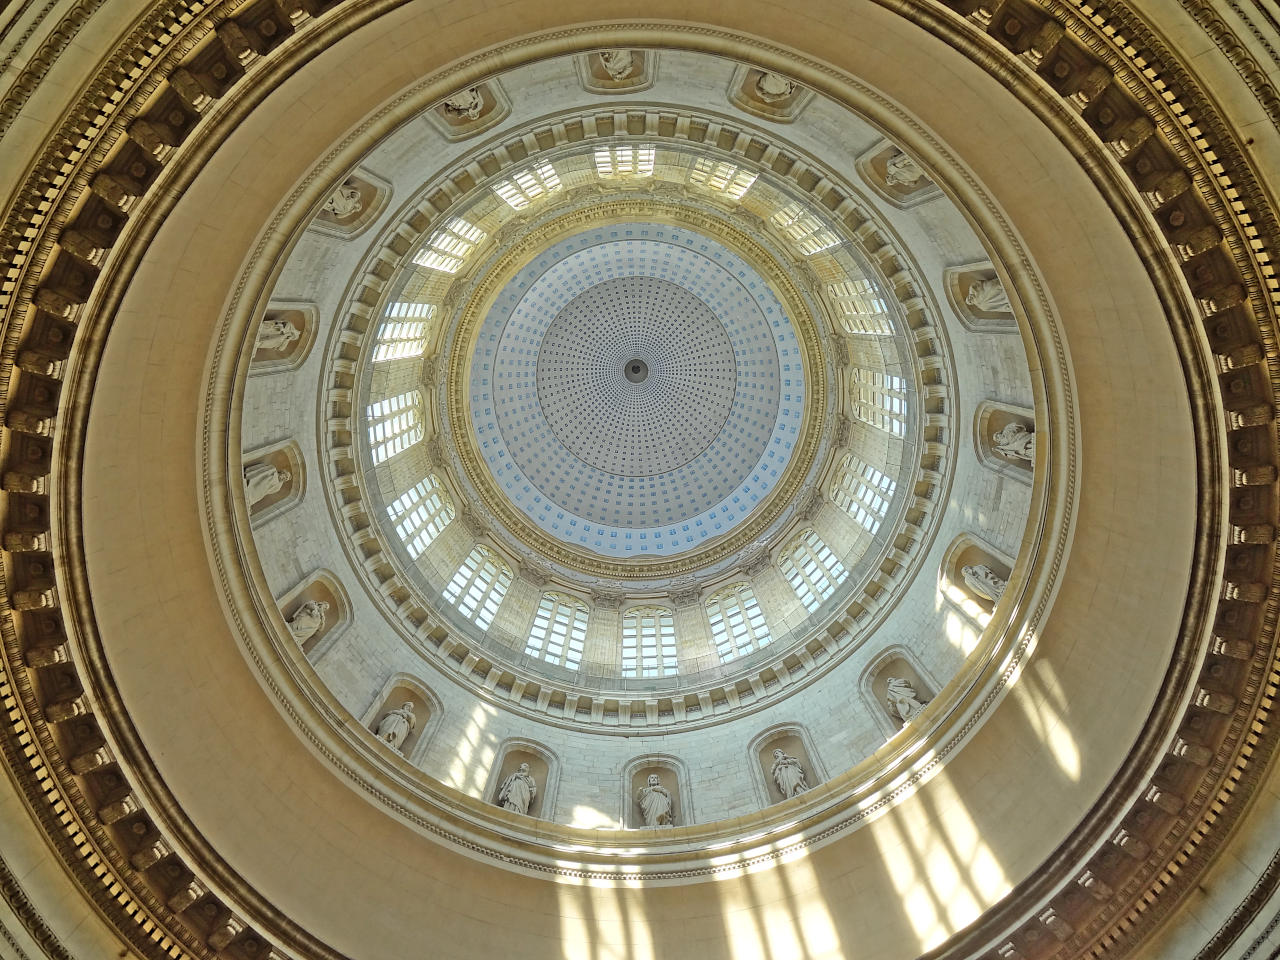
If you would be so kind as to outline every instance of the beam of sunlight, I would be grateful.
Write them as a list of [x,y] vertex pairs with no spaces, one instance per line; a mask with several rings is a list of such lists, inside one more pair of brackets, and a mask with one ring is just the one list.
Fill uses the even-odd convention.
[[485,781],[495,758],[495,747],[493,735],[486,732],[494,709],[482,703],[476,703],[454,756],[449,772],[448,785],[475,796],[482,795]]
[[569,823],[571,827],[587,829],[619,829],[619,825],[616,819],[591,806],[579,804],[573,808]]
[[1051,663],[1038,660],[1022,673],[1013,699],[1019,704],[1038,738],[1054,759],[1062,773],[1073,782],[1079,782],[1082,772],[1082,757],[1079,745],[1065,718],[1066,696]]

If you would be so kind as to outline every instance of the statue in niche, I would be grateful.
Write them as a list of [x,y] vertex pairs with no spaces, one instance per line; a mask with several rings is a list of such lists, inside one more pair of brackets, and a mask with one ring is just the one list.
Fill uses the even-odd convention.
[[886,161],[885,183],[894,186],[912,187],[926,176],[924,171],[913,158],[900,150]]
[[633,51],[625,49],[611,49],[599,52],[600,61],[605,71],[613,81],[617,82],[627,79],[632,74],[635,63],[635,57]]
[[363,205],[363,201],[358,187],[350,183],[343,183],[325,202],[321,210],[340,220],[353,216],[359,212]]
[[997,576],[993,570],[986,564],[963,565],[961,572],[965,583],[973,593],[994,603],[999,601],[1007,586],[1007,581]]
[[976,311],[985,313],[1012,312],[1011,303],[1005,290],[997,277],[975,281],[970,285],[964,302]]
[[1035,458],[1035,434],[1017,421],[1011,421],[992,435],[992,444],[995,451],[1007,457],[1033,463]]
[[917,693],[906,679],[891,676],[887,681],[888,688],[886,701],[890,714],[901,721],[904,725],[922,711],[927,703],[919,699]]
[[809,789],[803,767],[797,758],[789,755],[780,748],[774,748],[773,753],[774,760],[771,770],[772,777],[778,789],[784,798],[791,798]]
[[770,72],[765,72],[756,80],[755,87],[756,95],[763,101],[767,103],[775,103],[787,99],[796,91],[796,83],[776,73]]
[[375,732],[378,738],[390,746],[393,750],[400,751],[405,741],[416,725],[416,719],[411,701],[405,701],[400,708],[389,711],[379,721]]
[[246,466],[243,472],[246,500],[251,510],[266,499],[282,490],[292,479],[291,471],[279,469],[273,464],[265,462]]
[[638,792],[636,798],[645,826],[650,828],[669,827],[674,825],[674,816],[670,792],[663,786],[658,773],[650,773],[645,784]]
[[263,350],[281,352],[301,337],[301,331],[295,326],[286,320],[278,318],[264,318],[260,324],[255,341],[255,351]]
[[499,788],[496,798],[497,804],[506,810],[527,815],[537,794],[537,787],[527,762],[522,762],[516,771],[505,778]]
[[483,97],[477,87],[469,87],[444,100],[443,105],[445,113],[451,117],[473,121],[479,119],[484,109]]
[[291,635],[300,645],[316,635],[323,627],[330,604],[325,601],[316,601],[312,600],[303,604],[287,621]]

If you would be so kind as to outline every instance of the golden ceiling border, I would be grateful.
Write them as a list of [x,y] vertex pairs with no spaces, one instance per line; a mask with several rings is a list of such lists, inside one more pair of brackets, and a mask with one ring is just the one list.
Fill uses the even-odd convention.
[[[1056,936],[1059,929],[1061,929],[1061,924],[1053,921],[1060,921],[1061,917],[1056,914],[1053,914],[1051,909],[1050,914],[1050,920],[1041,920],[1041,926],[1050,931]],[[1274,745],[1260,740],[1255,758],[1257,762],[1252,765],[1256,767],[1260,765],[1264,756],[1273,750]],[[1234,428],[1237,432],[1243,430],[1250,429],[1246,424],[1240,422],[1244,414],[1237,410],[1235,420],[1239,425]],[[1231,818],[1240,805],[1233,807],[1228,807],[1219,821],[1224,821]],[[1257,199],[1256,196],[1250,194],[1247,188],[1243,191],[1251,201]],[[1253,601],[1244,600],[1244,601],[1237,599],[1231,602],[1237,604],[1249,604]],[[1246,542],[1235,546],[1258,546],[1263,544],[1250,544]],[[11,329],[10,334],[16,337],[17,331]],[[48,288],[52,294],[57,294],[56,289]],[[1249,527],[1243,527],[1239,529],[1247,531]],[[1186,873],[1194,873],[1194,870],[1187,870]],[[1270,653],[1270,644],[1268,643],[1267,648]],[[1270,345],[1274,343],[1274,340],[1269,340]],[[1270,454],[1275,452],[1273,450],[1269,450]],[[12,592],[9,599],[13,599]],[[1258,484],[1261,486],[1266,486],[1266,484]],[[38,234],[40,228],[36,228]],[[1226,356],[1224,353],[1219,356]],[[26,597],[22,602],[26,602]],[[1256,602],[1252,605],[1257,606]],[[23,638],[28,640],[31,638]],[[47,670],[51,668],[43,668]]]

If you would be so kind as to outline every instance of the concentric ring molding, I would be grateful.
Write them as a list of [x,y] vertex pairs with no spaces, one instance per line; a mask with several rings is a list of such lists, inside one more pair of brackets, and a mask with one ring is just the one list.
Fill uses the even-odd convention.
[[[1256,189],[1246,168],[1241,167],[1237,153],[1231,149],[1231,144],[1219,142],[1223,139],[1220,126],[1214,123],[1203,101],[1199,100],[1194,89],[1184,88],[1174,91],[1174,98],[1179,104],[1189,108],[1198,119],[1206,123],[1211,132],[1210,140],[1226,159],[1227,176],[1234,176],[1238,187],[1243,191],[1245,207],[1259,217],[1265,213],[1265,207],[1258,206]],[[1139,21],[1124,23],[1125,30],[1131,35],[1143,38],[1143,45],[1149,50],[1154,50],[1157,61],[1156,74],[1160,71],[1161,46],[1152,38]],[[1073,42],[1080,36],[1086,41],[1097,43],[1095,49],[1107,50],[1107,42],[1099,36],[1092,33],[1093,24],[1078,22],[1068,18]],[[1205,844],[1202,837],[1198,845],[1199,851],[1193,861],[1183,864],[1176,883],[1185,884],[1196,872],[1193,868],[1197,862],[1203,862],[1204,852],[1210,844]],[[116,908],[114,904],[107,902],[104,909],[111,913],[116,923],[127,933],[138,930],[126,914]],[[930,12],[925,18],[935,20],[934,29],[955,38],[958,25],[943,16],[935,18]],[[1255,743],[1252,762],[1239,761],[1248,769],[1255,769],[1260,759],[1269,749],[1269,742],[1264,738]],[[166,917],[169,928],[178,934],[184,941],[191,943],[191,938],[183,926]],[[1158,910],[1166,910],[1165,904],[1176,897],[1177,890],[1155,897]],[[1211,830],[1210,835],[1218,835],[1224,828],[1224,823],[1231,819],[1229,815],[1217,818],[1216,830]],[[1114,54],[1116,69],[1127,69],[1129,64],[1124,61],[1122,51]],[[81,875],[88,890],[99,889],[87,873],[82,870]],[[30,716],[34,710],[34,701],[24,693],[24,708]],[[983,55],[990,56],[999,49],[992,44],[978,48]],[[1250,775],[1246,777],[1235,790],[1239,791],[1247,789],[1252,785]],[[74,851],[67,849],[67,855],[71,863],[76,864],[81,862]],[[149,952],[150,942],[139,936],[139,948]],[[1128,18],[1127,12],[1120,8],[1113,16]],[[919,16],[922,9],[932,11],[936,8],[915,7],[912,11]],[[1151,915],[1150,909],[1139,914],[1139,919],[1143,920]],[[1141,89],[1143,81],[1134,77],[1135,89]],[[1040,91],[1037,95],[1048,101],[1052,95]],[[1167,128],[1167,132],[1177,133],[1179,129],[1176,124]],[[1143,235],[1151,235],[1148,224],[1144,224]],[[1178,82],[1184,86],[1189,83],[1188,78],[1181,77]],[[53,238],[49,236],[43,239],[47,249]],[[1099,936],[1090,929],[1081,936]],[[12,641],[8,646],[8,652],[12,655],[15,649]],[[1193,160],[1197,153],[1193,150],[1186,155]],[[55,667],[43,667],[38,672],[48,672]],[[24,645],[30,645],[25,635],[20,642]],[[94,830],[96,836],[103,836],[102,830]],[[965,39],[972,39],[971,33],[964,33]],[[1135,929],[1126,925],[1126,932],[1131,932]],[[1216,771],[1208,771],[1209,776],[1216,776]],[[1274,234],[1269,229],[1266,236],[1270,237]],[[1266,648],[1267,654],[1271,653],[1269,643]],[[108,86],[114,90],[114,77],[112,77],[113,84]],[[9,756],[12,765],[13,755],[10,751]],[[1251,698],[1249,705],[1250,710],[1254,702]],[[1157,105],[1154,101],[1150,104],[1154,109]],[[1112,912],[1120,908],[1108,907]],[[1259,315],[1264,318],[1268,315],[1264,312]],[[77,815],[85,815],[81,809]],[[134,764],[131,769],[140,769]],[[109,69],[120,69],[114,65]],[[1247,248],[1238,246],[1237,250]],[[8,745],[12,751],[11,740]],[[38,219],[44,214],[37,214]],[[41,226],[42,220],[36,226]],[[19,666],[19,676],[22,670]]]

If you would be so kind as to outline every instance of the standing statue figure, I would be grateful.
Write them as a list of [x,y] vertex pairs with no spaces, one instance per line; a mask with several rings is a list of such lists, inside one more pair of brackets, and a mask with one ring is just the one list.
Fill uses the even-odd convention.
[[766,103],[776,103],[789,97],[795,92],[796,84],[787,78],[772,72],[764,72],[757,80],[755,86],[757,96]]
[[657,773],[648,774],[646,785],[638,791],[636,798],[645,826],[651,828],[674,826],[674,816],[670,792],[662,784]]
[[379,721],[375,732],[378,738],[388,744],[393,750],[400,751],[405,741],[416,725],[416,719],[411,701],[405,701],[400,708],[389,711]]
[[997,277],[975,281],[969,287],[965,302],[977,311],[987,313],[1003,312],[1012,313],[1011,303],[1005,290]]
[[901,721],[904,725],[922,711],[926,704],[919,699],[917,694],[908,681],[902,678],[892,677],[887,679],[888,688],[886,700],[890,714]]
[[900,151],[889,158],[886,164],[885,180],[886,184],[899,186],[910,187],[925,177],[925,172],[914,159],[904,152]]
[[992,602],[998,602],[1007,586],[1007,581],[1001,578],[986,564],[973,564],[962,567],[961,573],[966,584],[973,593]]
[[482,95],[477,87],[469,87],[444,100],[443,105],[445,111],[448,115],[473,121],[479,119],[483,111],[484,105]]
[[363,201],[358,187],[349,183],[343,183],[335,191],[324,203],[322,210],[340,220],[351,216],[359,212],[363,205]]
[[1035,434],[1017,421],[1011,421],[992,436],[993,449],[998,452],[1008,457],[1034,463],[1035,455]]
[[774,748],[773,753],[774,761],[771,769],[772,777],[778,789],[784,798],[790,798],[809,789],[803,767],[797,758],[789,755],[779,748]]
[[627,49],[612,49],[599,52],[600,61],[605,71],[613,81],[617,82],[627,79],[633,71],[635,58],[633,52]]
[[303,604],[287,621],[291,635],[300,645],[317,634],[324,625],[325,617],[330,605],[325,601],[316,601],[312,600]]
[[250,510],[266,499],[282,490],[291,479],[291,473],[287,470],[279,469],[269,462],[250,464],[244,468],[243,475],[246,499]]
[[537,787],[527,762],[521,762],[517,771],[505,778],[499,788],[496,799],[498,805],[507,810],[527,815],[537,794]]
[[255,341],[255,351],[261,350],[281,352],[301,337],[301,331],[295,326],[284,319],[274,318],[264,318],[261,323]]

